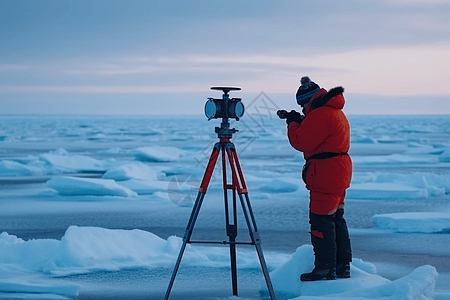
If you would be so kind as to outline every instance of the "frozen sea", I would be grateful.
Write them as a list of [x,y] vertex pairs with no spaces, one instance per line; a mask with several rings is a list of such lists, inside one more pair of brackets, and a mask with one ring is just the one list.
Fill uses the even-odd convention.
[[[220,124],[219,120],[207,121],[204,116],[150,117],[132,116],[0,116],[0,299],[163,299],[198,188],[213,145],[219,140],[213,129]],[[305,284],[298,281],[299,272],[312,267],[308,218],[308,194],[301,179],[303,156],[291,148],[286,138],[286,124],[272,113],[249,113],[231,125],[240,130],[233,137],[244,173],[264,252],[278,299],[450,299],[450,116],[349,116],[352,133],[351,153],[354,164],[353,184],[347,193],[345,214],[351,235],[354,261],[351,279]],[[185,253],[169,299],[267,299],[261,270],[253,246],[238,246],[238,297],[232,297],[228,250],[225,246],[190,245]],[[216,170],[195,225],[193,239],[226,241],[221,171]],[[248,241],[248,230],[240,214],[238,240]]]

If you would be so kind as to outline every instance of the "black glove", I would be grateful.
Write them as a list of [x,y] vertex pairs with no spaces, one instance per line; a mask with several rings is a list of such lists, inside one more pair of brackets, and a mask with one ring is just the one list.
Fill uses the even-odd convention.
[[285,110],[278,110],[277,113],[280,119],[286,119],[286,123],[288,124],[293,121],[294,121],[300,124],[303,121],[304,117],[303,115],[294,110],[292,110],[289,112],[288,112]]
[[300,124],[303,120],[304,116],[303,116],[298,112],[294,110],[292,110],[288,113],[287,114],[286,118],[286,122],[288,125],[292,122],[296,122]]
[[280,119],[285,119],[287,116],[288,112],[285,110],[278,110],[276,113]]

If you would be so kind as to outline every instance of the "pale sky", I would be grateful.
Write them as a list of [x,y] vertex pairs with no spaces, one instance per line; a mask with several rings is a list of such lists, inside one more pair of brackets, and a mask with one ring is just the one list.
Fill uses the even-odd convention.
[[52,1],[32,0],[0,0],[0,114],[202,114],[207,97],[221,97],[219,92],[209,90],[211,86],[239,86],[243,90],[232,95],[242,97],[244,104],[251,102],[262,90],[280,108],[297,109],[295,94],[301,77],[306,75],[325,89],[343,85],[347,101],[344,111],[351,114],[450,114],[450,0],[273,0],[240,1],[224,0],[175,1],[57,0]]

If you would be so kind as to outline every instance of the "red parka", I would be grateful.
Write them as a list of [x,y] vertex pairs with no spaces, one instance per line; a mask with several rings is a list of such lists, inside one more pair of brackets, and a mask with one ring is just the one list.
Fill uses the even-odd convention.
[[[350,185],[352,174],[352,162],[348,153],[350,146],[350,128],[348,120],[342,111],[345,103],[345,99],[340,89],[338,94],[329,94],[334,90],[335,93],[337,87],[328,93],[324,88],[318,91],[304,108],[305,117],[301,124],[292,121],[288,126],[288,137],[291,144],[294,148],[304,153],[305,163],[303,178],[310,193],[310,208],[312,212],[321,215],[327,215],[335,213],[337,209],[344,205],[345,191]],[[314,158],[320,153],[333,153],[335,156],[323,159]],[[314,108],[318,102],[323,101],[327,96],[331,98],[320,107]]]

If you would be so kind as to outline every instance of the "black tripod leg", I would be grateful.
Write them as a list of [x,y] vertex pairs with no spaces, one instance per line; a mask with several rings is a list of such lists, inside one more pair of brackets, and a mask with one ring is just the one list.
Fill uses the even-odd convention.
[[[272,300],[276,300],[276,298],[270,277],[264,257],[261,245],[261,242],[259,234],[249,198],[247,189],[244,177],[234,145],[228,145],[227,151],[229,159],[233,174],[233,184],[238,191],[239,196],[242,208],[247,224],[252,242],[255,246],[260,262],[270,296]],[[245,200],[243,199],[245,194]]]
[[236,196],[236,192],[237,191],[233,190],[233,201],[232,205],[233,219],[233,225],[228,225],[229,231],[228,229],[227,235],[229,236],[230,248],[230,256],[231,268],[232,282],[233,294],[234,296],[238,296],[237,276],[237,268],[236,249],[236,245],[235,243],[237,235],[237,225]]
[[236,255],[236,249],[235,238],[233,237],[231,238],[230,236],[230,256],[231,266],[232,284],[233,296],[238,296],[237,277]]
[[[269,293],[270,297],[272,300],[276,300],[276,298],[272,283],[270,277],[269,271],[268,271],[267,267],[260,242],[259,240],[259,244],[255,244],[256,249],[260,262],[261,266],[264,276]],[[259,238],[259,233],[256,232],[258,236],[258,240]]]
[[[261,245],[261,241],[259,233],[257,230],[256,223],[247,192],[245,194],[239,194],[239,196],[241,203],[244,215],[249,229],[249,233],[253,243],[254,243],[263,273],[266,283],[271,300],[276,300],[275,294],[268,269],[266,264]],[[244,199],[244,195],[245,195],[245,202]]]
[[[227,168],[226,161],[227,157],[230,161],[231,157],[228,155],[228,151],[225,146],[222,150],[222,169],[224,196],[225,211],[226,227],[227,235],[229,238],[230,260],[231,266],[232,290],[234,296],[238,296],[237,274],[236,257],[236,248],[237,224],[237,207],[236,190],[234,185],[227,184],[227,174],[226,170]],[[230,189],[232,192],[232,203],[230,204],[228,200],[228,192]],[[233,162],[229,161],[231,166]]]
[[169,285],[167,289],[166,294],[164,299],[167,300],[169,297],[175,278],[183,255],[187,244],[190,240],[194,226],[200,210],[205,194],[200,192],[199,192],[192,211],[185,233],[182,244],[172,275]]

